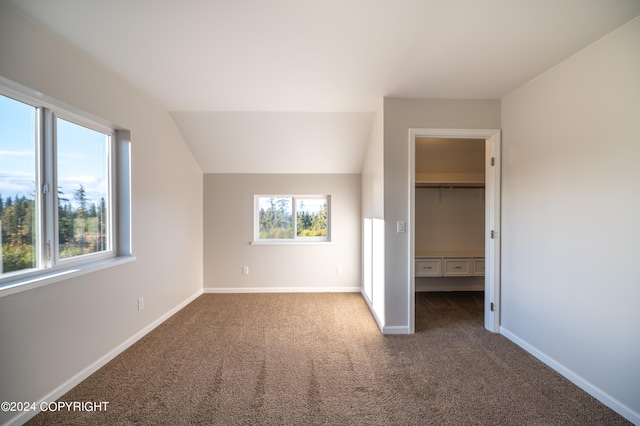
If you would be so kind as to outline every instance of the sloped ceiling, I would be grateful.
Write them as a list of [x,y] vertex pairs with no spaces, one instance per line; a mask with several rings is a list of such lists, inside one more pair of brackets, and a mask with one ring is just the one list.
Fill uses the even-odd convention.
[[171,112],[173,117],[203,169],[211,173],[360,173],[365,145],[369,135],[373,113],[360,112]]
[[[224,0],[1,0],[54,35],[69,42],[155,99],[171,113],[205,173],[252,172],[279,173],[359,173],[372,118],[384,97],[431,98],[499,98],[640,14],[640,0]],[[299,165],[300,153],[316,154],[313,164]]]

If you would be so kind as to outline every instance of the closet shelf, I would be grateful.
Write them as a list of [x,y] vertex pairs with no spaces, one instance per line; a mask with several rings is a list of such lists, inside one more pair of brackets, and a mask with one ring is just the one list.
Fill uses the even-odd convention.
[[485,188],[484,173],[452,173],[426,174],[416,174],[415,184],[416,188]]
[[415,251],[415,257],[418,258],[445,257],[452,258],[475,257],[484,257],[484,250],[451,250],[447,251],[437,250],[430,250],[426,251]]
[[415,184],[416,188],[422,188],[445,189],[461,188],[468,189],[480,189],[485,188],[484,182],[480,183],[476,182],[416,182]]

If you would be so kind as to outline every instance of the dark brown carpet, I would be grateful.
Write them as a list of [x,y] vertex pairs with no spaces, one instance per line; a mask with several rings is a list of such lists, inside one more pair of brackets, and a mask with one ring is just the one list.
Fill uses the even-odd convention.
[[204,294],[61,398],[65,401],[109,401],[106,412],[41,412],[28,424],[126,425],[130,424],[284,425],[613,425],[630,423],[500,335],[489,333],[482,327],[482,293],[419,293],[416,297],[416,335],[406,336],[381,336],[360,294]]

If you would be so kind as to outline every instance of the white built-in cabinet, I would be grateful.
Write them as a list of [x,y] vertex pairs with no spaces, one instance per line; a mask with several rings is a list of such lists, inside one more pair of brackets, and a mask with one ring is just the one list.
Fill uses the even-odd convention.
[[457,253],[441,254],[440,253],[416,253],[415,264],[415,273],[416,277],[457,277],[484,276],[484,263],[485,261],[483,253]]
[[484,267],[485,185],[485,141],[476,139],[425,139],[416,139],[415,212],[415,273],[417,290],[451,290],[475,288],[479,289],[483,288]]

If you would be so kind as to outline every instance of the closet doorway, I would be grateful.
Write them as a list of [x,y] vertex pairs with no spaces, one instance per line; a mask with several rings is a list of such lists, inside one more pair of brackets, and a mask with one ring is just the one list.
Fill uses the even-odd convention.
[[[484,290],[484,327],[493,332],[499,332],[500,284],[500,131],[495,129],[410,129],[409,146],[410,195],[409,200],[409,309],[411,333],[415,332],[415,290],[445,291],[450,290]],[[420,222],[426,217],[433,222],[442,219],[441,224]]]

